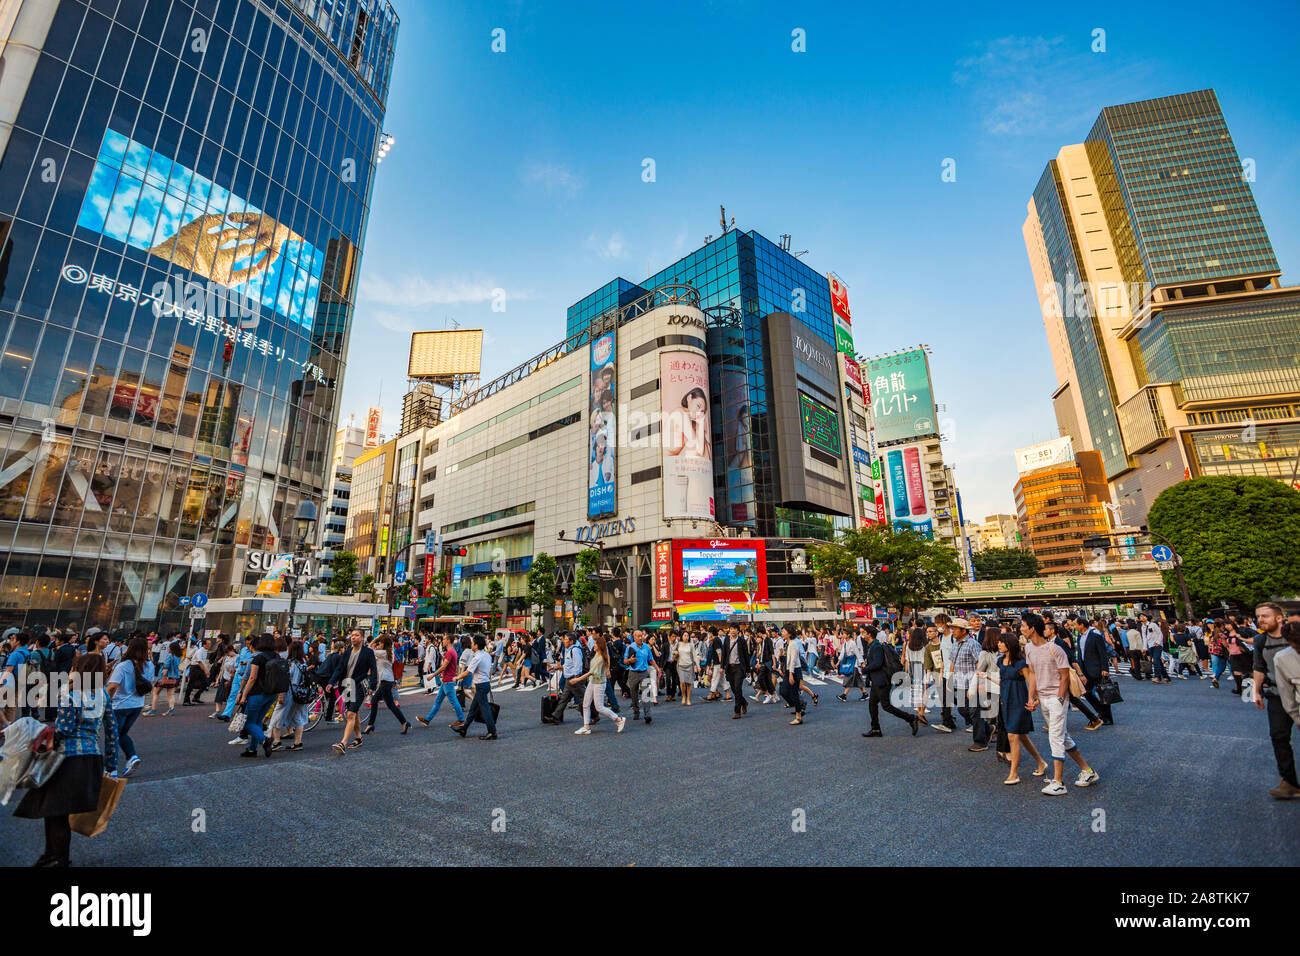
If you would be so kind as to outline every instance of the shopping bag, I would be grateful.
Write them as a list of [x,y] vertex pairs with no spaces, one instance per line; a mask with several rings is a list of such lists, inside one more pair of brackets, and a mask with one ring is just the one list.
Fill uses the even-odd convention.
[[1109,677],[1105,677],[1100,680],[1096,689],[1099,700],[1104,704],[1111,706],[1124,701],[1119,688]]
[[69,815],[69,822],[73,831],[87,837],[97,836],[107,828],[108,822],[115,811],[127,781],[104,774],[97,808],[93,811]]
[[853,673],[856,663],[856,657],[852,655],[848,655],[841,660],[838,671],[841,676],[847,676]]

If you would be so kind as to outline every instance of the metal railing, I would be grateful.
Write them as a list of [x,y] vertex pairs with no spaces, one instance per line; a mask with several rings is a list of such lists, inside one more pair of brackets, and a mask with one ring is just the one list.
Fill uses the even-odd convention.
[[452,400],[449,411],[454,415],[467,409],[587,344],[593,334],[598,335],[630,321],[660,306],[684,302],[698,308],[700,300],[698,291],[689,284],[666,284],[625,305],[612,307],[593,318],[587,329],[580,331],[477,389]]

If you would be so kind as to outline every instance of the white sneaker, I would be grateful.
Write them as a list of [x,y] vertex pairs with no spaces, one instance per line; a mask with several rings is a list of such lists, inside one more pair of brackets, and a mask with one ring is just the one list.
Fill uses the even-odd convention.
[[1041,793],[1045,795],[1055,796],[1058,795],[1064,795],[1068,792],[1066,787],[1062,783],[1052,779],[1042,788]]
[[229,745],[238,745],[245,744],[248,742],[244,739],[237,736],[229,741],[228,742]]
[[131,774],[140,761],[138,755],[130,758],[126,763],[121,773],[121,777],[126,777]]
[[1086,787],[1098,783],[1100,779],[1099,775],[1093,770],[1088,770],[1080,773],[1075,782],[1075,787]]
[[622,733],[626,724],[626,718],[620,716],[616,720],[616,733]]
[[946,726],[941,723],[932,725],[932,728],[937,732],[948,733],[952,733],[953,729]]
[[574,735],[590,735],[591,731],[588,726],[583,726],[574,731]]

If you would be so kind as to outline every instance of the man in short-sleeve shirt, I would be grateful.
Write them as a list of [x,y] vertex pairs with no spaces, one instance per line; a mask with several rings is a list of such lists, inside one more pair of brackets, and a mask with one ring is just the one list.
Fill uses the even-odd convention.
[[1075,787],[1086,787],[1099,782],[1099,776],[1082,756],[1066,729],[1069,695],[1069,660],[1064,649],[1046,637],[1044,619],[1034,612],[1026,612],[1021,619],[1021,633],[1027,640],[1025,655],[1029,670],[1029,706],[1031,711],[1040,707],[1047,724],[1054,765],[1054,778],[1040,791],[1045,795],[1062,795],[1068,792],[1063,783],[1064,760],[1067,753],[1082,770],[1075,782]]

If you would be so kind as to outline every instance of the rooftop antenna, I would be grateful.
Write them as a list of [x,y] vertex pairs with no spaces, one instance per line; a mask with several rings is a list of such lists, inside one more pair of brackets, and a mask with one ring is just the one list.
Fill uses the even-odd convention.
[[[724,205],[720,205],[720,223],[722,231],[722,235],[725,235],[729,228]],[[729,227],[734,228],[735,224],[735,219],[732,215]]]

